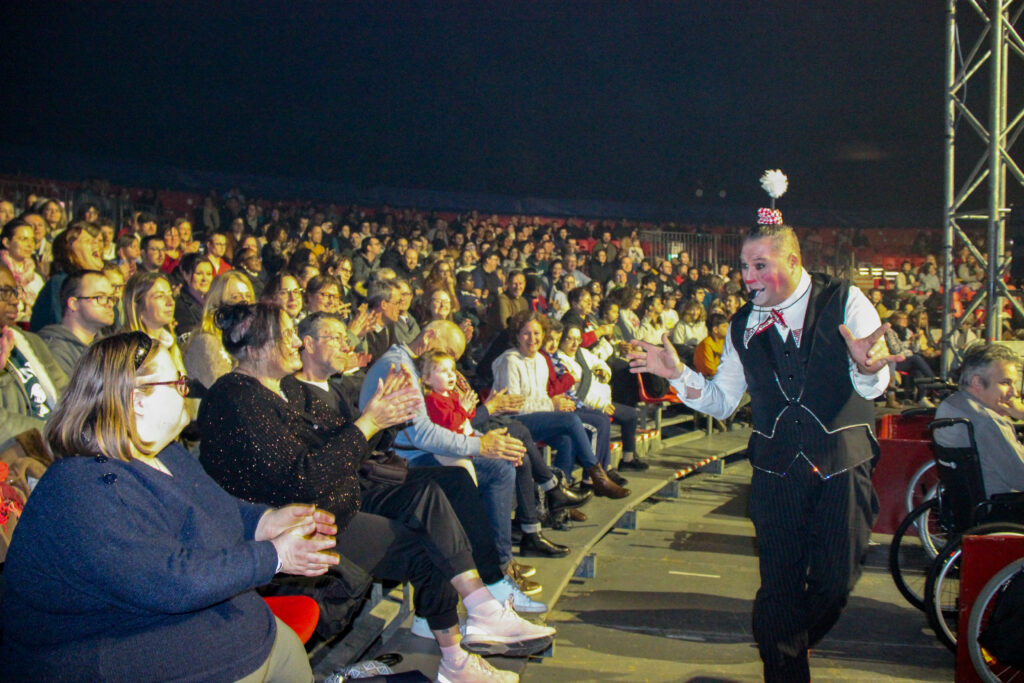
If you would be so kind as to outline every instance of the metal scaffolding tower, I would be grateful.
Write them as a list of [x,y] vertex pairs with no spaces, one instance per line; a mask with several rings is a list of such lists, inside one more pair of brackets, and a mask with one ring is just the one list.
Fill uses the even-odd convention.
[[[1024,163],[1014,160],[1013,147],[1024,130],[1024,43],[1022,37],[1024,0],[948,0],[947,21],[946,124],[944,254],[943,278],[945,295],[942,334],[942,376],[947,378],[954,353],[949,343],[953,330],[954,247],[959,239],[983,266],[987,274],[986,287],[965,307],[965,316],[984,306],[987,340],[1001,338],[1001,314],[1006,299],[1020,315],[1024,315],[1019,293],[1010,292],[1003,279],[1009,268],[1009,251],[1006,246],[1005,226],[1009,213],[1007,181],[1013,179],[1009,195],[1011,202],[1024,203]],[[985,223],[985,253],[975,245],[964,227],[970,222]],[[1024,159],[1024,152],[1017,148],[1017,160]]]

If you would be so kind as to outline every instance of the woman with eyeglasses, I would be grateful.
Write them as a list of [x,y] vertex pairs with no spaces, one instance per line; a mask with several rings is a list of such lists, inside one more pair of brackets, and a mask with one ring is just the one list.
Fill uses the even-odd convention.
[[202,313],[205,301],[214,277],[214,266],[204,255],[194,253],[183,256],[178,265],[178,278],[183,284],[174,306],[175,331],[178,336],[185,335],[198,327],[202,321]]
[[42,428],[56,406],[67,384],[67,377],[54,358],[46,344],[38,335],[22,330],[16,323],[18,313],[19,293],[13,276],[5,264],[0,264],[0,443],[4,443],[25,431]]
[[350,308],[349,304],[342,302],[338,280],[334,277],[329,275],[321,275],[313,278],[307,283],[305,294],[306,309],[307,315],[319,312],[335,314],[343,318],[347,318]]
[[242,303],[253,304],[256,300],[253,288],[247,276],[235,269],[217,276],[210,286],[204,304],[201,324],[189,337],[183,348],[183,362],[188,375],[208,389],[220,377],[232,371],[236,364],[234,360],[224,349],[221,330],[216,323],[216,313],[222,306]]
[[[305,389],[293,375],[303,367],[299,349],[303,347],[292,319],[273,303],[224,307],[217,316],[225,347],[239,363],[235,371],[216,381],[203,402],[199,420],[202,441],[200,461],[213,478],[233,494],[270,504],[283,497],[312,501],[335,515],[338,527],[338,550],[349,560],[378,578],[413,582],[416,613],[426,618],[443,654],[438,681],[519,680],[514,674],[499,675],[482,659],[465,651],[527,656],[549,645],[555,629],[528,623],[498,602],[483,582],[474,561],[470,541],[442,489],[435,482],[424,482],[410,473],[407,480],[373,496],[374,483],[359,480],[360,465],[369,457],[369,440],[380,430],[411,420],[422,407],[422,395],[406,370],[391,368],[352,424]],[[457,605],[460,595],[468,612],[465,638],[459,634]],[[499,570],[494,580],[504,581]]]
[[277,572],[317,577],[336,563],[333,516],[308,504],[276,508],[241,501],[225,492],[175,440],[188,420],[184,405],[187,383],[167,350],[139,331],[97,341],[77,364],[70,388],[44,431],[56,459],[28,499],[6,559],[2,646],[3,678],[11,680],[137,680],[314,681],[304,647],[293,631],[275,617],[253,588],[269,582]]
[[304,316],[303,305],[304,301],[303,297],[304,291],[301,287],[297,278],[287,271],[283,271],[270,278],[263,292],[261,301],[279,305],[296,323]]

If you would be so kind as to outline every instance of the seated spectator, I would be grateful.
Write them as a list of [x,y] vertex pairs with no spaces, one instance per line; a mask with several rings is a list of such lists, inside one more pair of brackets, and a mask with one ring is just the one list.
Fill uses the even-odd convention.
[[[1019,395],[1021,359],[1011,348],[998,344],[979,342],[970,347],[965,353],[960,373],[959,390],[942,401],[936,411],[936,418],[963,417],[971,421],[976,441],[986,495],[1020,491],[1024,491],[1024,448],[1019,441],[1012,420],[1024,420],[1024,408]],[[935,431],[935,439],[941,446],[962,448],[969,446],[966,427],[959,425]]]
[[133,233],[128,233],[118,236],[116,243],[116,262],[120,269],[125,280],[131,277],[138,270],[138,263],[141,253],[138,237]]
[[358,404],[359,396],[365,376],[363,369],[369,362],[369,355],[356,353],[348,343],[348,333],[344,322],[335,315],[319,313],[305,317],[299,324],[298,332],[303,345],[300,351],[302,369],[295,374],[296,379],[310,385],[314,394],[349,422],[354,422],[359,415]]
[[170,353],[180,371],[184,374],[184,367],[179,347],[174,334],[174,298],[171,284],[167,276],[160,271],[147,273],[138,272],[126,284],[122,297],[125,319],[123,331],[143,331]]
[[489,310],[489,321],[491,335],[508,328],[509,319],[514,315],[529,309],[529,303],[523,295],[526,289],[526,278],[522,271],[514,270],[506,274],[505,287],[497,296],[496,301]]
[[267,225],[264,231],[267,242],[262,248],[261,255],[264,267],[271,275],[275,275],[285,268],[292,254],[299,241],[289,239],[289,232],[287,226],[282,223],[272,222]]
[[379,257],[383,249],[381,242],[376,236],[362,241],[359,253],[352,260],[353,269],[352,280],[358,292],[361,284],[364,288],[361,294],[365,296],[365,284],[371,273],[379,264]]
[[222,340],[222,333],[216,322],[216,313],[223,306],[243,303],[250,304],[255,303],[256,297],[248,278],[236,269],[215,277],[205,297],[201,323],[192,333],[183,347],[183,361],[187,375],[207,388],[211,387],[216,380],[234,369],[235,365],[234,359],[226,352]]
[[938,275],[937,264],[927,262],[922,265],[918,288],[923,294],[931,295],[940,292],[941,288],[941,282]]
[[258,249],[251,247],[245,247],[238,250],[233,264],[233,268],[240,271],[246,275],[252,285],[255,294],[258,298],[262,296],[262,293],[267,281],[269,280],[269,276],[262,266],[262,260]]
[[[507,428],[497,429],[479,436],[470,437],[448,431],[431,422],[424,407],[415,417],[412,425],[402,430],[395,439],[395,447],[399,455],[407,459],[411,466],[437,466],[436,454],[457,458],[472,458],[480,486],[480,495],[486,507],[502,563],[511,562],[511,534],[510,519],[514,497],[515,466],[521,462],[526,449],[521,442],[508,436]],[[416,364],[419,357],[430,350],[444,350],[457,359],[465,352],[465,338],[460,329],[448,321],[436,321],[426,325],[418,338],[408,345],[393,345],[369,369],[360,396],[361,411],[372,395],[372,389],[387,373],[390,367],[403,367],[417,383],[420,379]]]
[[964,255],[963,261],[958,266],[956,272],[956,278],[958,283],[962,286],[974,292],[979,291],[982,287],[986,276],[985,272],[974,255],[968,251]]
[[149,235],[142,238],[140,242],[140,248],[141,258],[138,269],[146,272],[162,270],[165,262],[165,243],[162,237],[157,235]]
[[183,284],[180,293],[175,302],[174,317],[176,326],[176,332],[179,336],[187,334],[198,328],[202,321],[204,303],[215,275],[213,266],[208,259],[199,254],[191,254],[181,258],[178,274]]
[[100,250],[98,229],[90,223],[77,222],[72,224],[55,238],[53,244],[53,260],[51,276],[40,291],[31,316],[30,329],[36,332],[47,325],[60,322],[62,311],[60,299],[60,290],[64,281],[70,273],[85,270],[102,270],[103,266]]
[[[424,401],[428,417],[433,423],[456,433],[468,436],[480,436],[474,430],[471,421],[475,415],[477,401],[474,395],[467,394],[461,395],[456,391],[457,375],[454,357],[438,349],[423,354],[419,359],[420,380],[424,388]],[[471,459],[450,457],[442,454],[435,454],[434,458],[442,465],[449,466],[455,465],[466,469],[476,485],[478,479]]]
[[399,279],[395,281],[401,293],[400,300],[399,315],[393,326],[396,343],[408,344],[420,334],[421,330],[419,323],[410,312],[413,299],[413,293],[410,285],[405,279]]
[[15,323],[18,310],[18,292],[12,275],[6,265],[0,264],[0,448],[6,447],[15,436],[31,429],[41,430],[57,404],[67,385],[67,377],[53,357],[43,340],[36,335],[22,330]]
[[206,257],[213,268],[213,277],[232,269],[227,259],[228,238],[223,232],[213,232],[207,234],[206,241]]
[[885,320],[893,313],[883,302],[883,294],[881,290],[876,288],[869,290],[869,299],[879,315],[880,319]]
[[509,324],[517,346],[504,352],[493,363],[494,391],[504,391],[524,398],[524,406],[515,417],[529,429],[534,439],[543,441],[556,450],[556,465],[569,479],[577,462],[583,467],[588,486],[592,486],[595,495],[616,498],[627,497],[631,492],[611,480],[594,452],[580,417],[575,414],[575,405],[570,399],[560,396],[550,397],[547,390],[549,373],[547,360],[540,352],[545,336],[541,313],[526,311],[516,315]]
[[927,397],[927,392],[916,380],[921,379],[934,379],[935,375],[922,356],[914,352],[907,328],[907,315],[899,311],[890,315],[888,322],[892,326],[885,333],[884,337],[891,354],[900,355],[904,359],[895,364],[895,371],[902,373],[907,373],[910,381],[914,383],[914,398],[921,407],[934,407],[934,403]]
[[729,322],[725,315],[714,313],[708,317],[707,325],[709,332],[708,336],[699,342],[694,351],[693,362],[695,369],[707,378],[712,378],[715,374],[723,352],[725,339],[728,332]]
[[310,280],[305,287],[305,309],[307,314],[322,312],[346,316],[350,311],[342,304],[338,280],[329,275],[318,275]]
[[612,371],[607,364],[581,345],[582,332],[577,325],[567,325],[564,329],[559,347],[558,358],[564,362],[569,372],[576,380],[569,397],[581,404],[598,415],[609,416],[621,429],[623,454],[618,468],[645,470],[650,467],[636,456],[636,440],[638,416],[635,408],[612,401],[610,382]]
[[10,270],[19,289],[19,307],[18,322],[26,322],[31,319],[32,309],[45,282],[37,270],[34,254],[36,248],[35,231],[32,225],[19,218],[4,222],[0,237],[3,248],[0,252],[0,259]]
[[911,262],[906,260],[901,263],[901,269],[897,274],[896,279],[895,288],[899,296],[903,298],[917,298],[913,296],[918,292],[918,278],[914,270]]
[[95,271],[81,271],[68,276],[62,287],[63,314],[61,323],[49,325],[40,330],[39,335],[46,343],[56,361],[66,375],[70,377],[76,363],[101,331],[114,325],[115,321],[114,307],[119,297],[114,294],[113,288],[104,273]]
[[709,334],[706,322],[706,312],[703,306],[698,302],[691,300],[683,304],[680,320],[670,335],[670,339],[673,344],[680,345],[689,348],[691,355],[696,346]]
[[[446,496],[438,484],[410,475],[404,484],[377,486],[376,495],[360,492],[359,467],[369,454],[368,440],[380,429],[403,423],[422,410],[422,397],[408,375],[397,368],[370,385],[371,393],[358,420],[349,424],[306,391],[305,386],[289,376],[301,368],[300,343],[291,319],[275,305],[254,305],[223,308],[218,319],[225,346],[238,362],[237,370],[216,381],[201,409],[202,464],[226,489],[251,500],[273,501],[290,496],[310,500],[334,514],[338,525],[337,548],[348,560],[382,579],[413,581],[416,613],[426,618],[442,650],[441,674],[452,680],[477,680],[459,677],[466,667],[485,672],[490,666],[464,650],[524,656],[549,646],[555,629],[528,623],[500,604],[485,586],[475,565],[470,543]],[[468,612],[465,638],[459,635],[457,605],[460,595]],[[488,570],[497,589],[506,584],[499,570]]]
[[103,340],[90,349],[78,367],[71,388],[45,432],[57,460],[40,481],[25,508],[5,564],[3,675],[16,680],[143,680],[155,677],[184,680],[235,680],[258,674],[260,679],[313,680],[303,644],[253,590],[279,571],[316,577],[338,561],[332,553],[335,529],[331,514],[303,504],[274,509],[233,499],[209,478],[191,455],[173,442],[186,422],[182,378],[168,354],[143,333],[130,333]]
[[296,277],[287,271],[283,271],[271,277],[266,286],[263,293],[262,301],[277,304],[297,322],[301,320],[304,315],[304,292]]
[[180,233],[177,226],[173,224],[168,224],[160,233],[164,243],[164,260],[161,269],[165,273],[170,274],[174,272],[183,254],[181,247],[181,242]]
[[664,310],[663,299],[655,294],[644,297],[637,313],[641,323],[634,338],[654,344],[658,342],[667,331],[664,327],[662,320],[662,314]]

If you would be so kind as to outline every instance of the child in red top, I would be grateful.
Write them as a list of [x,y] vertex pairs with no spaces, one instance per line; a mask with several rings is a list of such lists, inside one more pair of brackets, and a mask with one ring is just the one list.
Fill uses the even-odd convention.
[[[474,436],[474,431],[470,422],[476,411],[477,395],[472,391],[461,393],[458,389],[458,374],[455,369],[455,359],[450,355],[440,351],[429,351],[420,358],[420,374],[425,396],[424,401],[429,419],[434,423],[446,429],[468,436]],[[476,482],[476,473],[471,459],[434,454],[434,457],[443,465],[455,465],[465,467]]]

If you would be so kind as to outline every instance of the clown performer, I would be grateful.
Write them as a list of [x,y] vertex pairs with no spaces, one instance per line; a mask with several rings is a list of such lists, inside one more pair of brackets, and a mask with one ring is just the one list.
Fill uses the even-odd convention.
[[741,252],[741,269],[749,300],[732,318],[717,373],[711,381],[683,365],[666,336],[661,346],[633,341],[642,349],[630,355],[632,373],[650,372],[667,378],[687,406],[723,420],[732,414],[746,391],[752,400],[753,430],[746,452],[753,469],[749,512],[757,535],[761,581],[753,609],[753,633],[759,647],[766,681],[810,681],[808,651],[835,625],[860,574],[878,506],[870,475],[879,450],[874,430],[875,411],[872,399],[882,395],[890,381],[888,364],[902,359],[889,353],[882,336],[887,329],[866,297],[850,282],[803,270],[798,240],[773,203],[789,185],[784,173],[767,170],[760,182],[772,197],[772,208],[759,210],[758,225],[745,237]]

